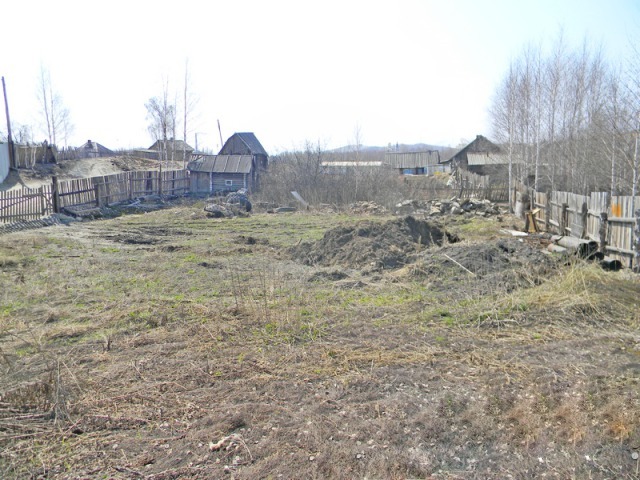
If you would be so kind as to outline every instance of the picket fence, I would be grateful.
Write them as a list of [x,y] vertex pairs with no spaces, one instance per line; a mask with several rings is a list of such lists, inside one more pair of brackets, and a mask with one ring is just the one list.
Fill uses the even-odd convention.
[[168,170],[166,171],[134,171],[102,176],[61,181],[54,177],[51,185],[46,185],[36,189],[25,188],[17,190],[0,192],[0,224],[39,219],[71,208],[96,208],[133,200],[141,196],[160,195],[177,196],[189,193],[189,172],[184,170]]

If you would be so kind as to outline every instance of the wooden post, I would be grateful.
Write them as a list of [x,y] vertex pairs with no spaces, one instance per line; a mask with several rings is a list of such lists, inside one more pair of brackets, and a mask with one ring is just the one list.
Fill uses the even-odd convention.
[[56,213],[60,213],[61,209],[60,210],[60,205],[59,188],[57,176],[52,176],[52,194],[53,212]]
[[635,264],[633,266],[633,271],[637,273],[640,272],[640,209],[635,210],[635,228],[634,249],[635,253],[634,256],[634,260]]
[[551,229],[551,225],[550,223],[552,211],[551,204],[551,190],[547,190],[546,193],[545,216],[545,231],[550,233]]
[[10,168],[17,168],[15,160],[14,144],[13,144],[9,111],[6,89],[5,80],[2,76],[2,83],[4,99],[7,127],[7,135],[9,155],[9,162]]
[[608,212],[601,212],[600,215],[599,241],[599,249],[602,254],[606,253],[607,242],[608,228]]
[[44,187],[40,186],[38,190],[40,196],[41,204],[41,217],[46,215],[46,205]]
[[95,194],[96,204],[97,207],[100,208],[102,207],[101,201],[100,190],[100,184],[96,182],[94,185]]
[[582,207],[581,214],[581,218],[582,230],[580,233],[580,237],[578,238],[585,238],[586,236],[587,229],[588,215],[588,206],[586,202],[583,202]]
[[568,217],[568,205],[567,203],[563,203],[561,207],[561,213],[559,221],[560,229],[560,230],[559,234],[563,236],[567,235],[566,234],[566,232]]

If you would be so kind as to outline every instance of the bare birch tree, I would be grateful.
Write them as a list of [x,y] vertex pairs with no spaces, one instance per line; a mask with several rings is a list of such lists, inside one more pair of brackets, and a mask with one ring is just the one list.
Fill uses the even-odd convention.
[[183,95],[183,120],[182,124],[183,128],[183,157],[185,168],[187,164],[186,151],[187,140],[189,133],[189,127],[194,119],[197,105],[198,103],[198,97],[192,93],[191,79],[188,58],[185,62],[184,86]]
[[163,82],[163,88],[162,95],[150,98],[146,104],[148,124],[148,130],[153,140],[161,142],[161,146],[159,158],[160,162],[169,160],[168,146],[169,134],[175,131],[176,121],[176,111],[175,104],[170,103],[169,96],[168,80]]
[[54,90],[49,70],[41,64],[40,75],[38,81],[38,98],[40,105],[42,117],[43,129],[46,133],[49,144],[56,145],[59,133],[63,135],[66,142],[73,129],[68,108],[66,108],[59,93]]

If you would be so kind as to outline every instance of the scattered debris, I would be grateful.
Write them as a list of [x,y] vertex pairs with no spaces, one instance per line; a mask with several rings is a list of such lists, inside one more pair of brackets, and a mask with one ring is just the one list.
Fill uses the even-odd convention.
[[235,192],[229,193],[226,198],[225,203],[228,205],[239,205],[245,208],[246,212],[250,212],[252,208],[252,205],[248,198],[248,191],[243,188]]
[[394,213],[399,214],[423,214],[427,216],[460,215],[465,214],[487,217],[504,213],[500,209],[496,204],[488,200],[468,199],[461,199],[454,197],[448,200],[435,200],[431,201],[407,200],[401,202],[395,205]]
[[294,207],[279,207],[273,210],[274,213],[283,213],[294,212],[298,210]]
[[527,237],[528,233],[516,230],[512,230],[502,229],[501,228],[500,233],[506,234],[515,237]]
[[309,206],[308,202],[305,201],[300,194],[296,191],[292,191],[291,193],[294,198],[306,208],[310,207]]
[[580,258],[589,259],[597,258],[602,259],[603,255],[598,253],[598,243],[594,241],[567,236],[563,236],[558,238],[552,237],[552,241],[565,248],[576,253]]
[[348,211],[353,214],[364,215],[384,215],[388,213],[388,210],[383,206],[371,201],[361,201],[350,204],[348,207]]
[[217,200],[206,205],[204,209],[207,213],[209,217],[216,218],[230,218],[238,216],[246,216],[246,214],[252,210],[252,205],[248,197],[246,189],[241,189],[227,195],[223,201]]

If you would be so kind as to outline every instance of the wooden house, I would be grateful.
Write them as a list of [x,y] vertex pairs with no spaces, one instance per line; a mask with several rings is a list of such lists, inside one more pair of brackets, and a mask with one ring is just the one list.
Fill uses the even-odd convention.
[[502,151],[500,147],[481,135],[477,135],[476,139],[460,150],[442,164],[449,164],[452,170],[461,169],[480,175],[496,174],[502,172],[509,163],[507,155]]
[[115,155],[115,153],[109,149],[95,141],[89,140],[78,149],[79,158],[91,158],[106,157]]
[[166,142],[166,155],[162,154],[165,150],[163,140],[158,140],[146,150],[136,150],[136,154],[144,158],[180,161],[189,160],[195,149],[182,140],[168,139]]
[[195,193],[224,194],[244,188],[251,193],[256,191],[260,185],[260,174],[266,170],[268,163],[268,155],[254,134],[249,132],[236,133],[227,140],[218,155],[212,155],[196,154],[192,155],[193,159],[187,166],[191,173],[191,191]]

